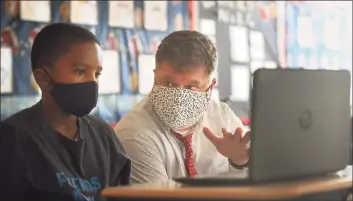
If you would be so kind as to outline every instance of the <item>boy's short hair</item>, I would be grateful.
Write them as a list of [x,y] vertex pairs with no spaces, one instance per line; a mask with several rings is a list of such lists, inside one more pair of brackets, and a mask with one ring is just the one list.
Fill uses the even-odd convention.
[[177,69],[182,70],[196,65],[203,64],[206,66],[208,75],[214,73],[216,69],[218,60],[218,55],[216,47],[214,43],[205,35],[201,33],[196,31],[183,30],[181,31],[176,31],[171,33],[166,37],[162,41],[158,48],[156,55],[156,64],[163,62],[169,62],[170,65]]
[[43,28],[37,35],[34,40],[31,51],[31,61],[32,71],[45,65],[52,65],[62,56],[69,51],[72,46],[81,43],[90,42],[94,42],[100,45],[99,41],[97,39],[93,33],[86,29],[80,26],[66,23],[53,23]]

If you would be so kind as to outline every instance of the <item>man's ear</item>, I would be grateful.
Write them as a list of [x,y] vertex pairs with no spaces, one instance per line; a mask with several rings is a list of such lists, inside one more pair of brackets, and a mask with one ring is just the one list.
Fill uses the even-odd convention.
[[43,92],[45,89],[49,89],[51,85],[51,81],[47,74],[46,74],[44,69],[38,68],[33,71],[33,73],[35,80],[36,81],[38,85],[41,89]]
[[214,79],[213,77],[211,84],[211,86],[210,86],[212,89],[215,88],[217,82],[215,77]]

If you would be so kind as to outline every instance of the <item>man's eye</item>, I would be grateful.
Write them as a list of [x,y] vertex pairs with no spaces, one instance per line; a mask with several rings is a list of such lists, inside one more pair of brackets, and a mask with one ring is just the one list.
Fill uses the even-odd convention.
[[192,90],[196,90],[197,88],[197,87],[190,85],[189,85],[185,87],[185,89]]
[[172,83],[168,81],[164,82],[164,85],[167,87],[173,87],[173,83]]
[[79,69],[74,72],[78,75],[84,75],[85,74],[85,70],[81,70]]

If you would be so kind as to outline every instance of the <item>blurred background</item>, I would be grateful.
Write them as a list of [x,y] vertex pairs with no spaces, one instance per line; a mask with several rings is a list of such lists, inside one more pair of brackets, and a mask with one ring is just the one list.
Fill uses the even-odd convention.
[[248,125],[249,103],[253,72],[259,67],[272,68],[344,69],[352,70],[352,1],[57,1],[6,1],[1,1],[1,119],[7,118],[14,113],[36,103],[40,98],[40,91],[33,78],[30,63],[30,50],[34,38],[43,26],[55,22],[68,22],[81,25],[92,31],[100,41],[104,50],[103,61],[104,70],[100,79],[99,102],[91,114],[101,117],[113,125],[149,92],[153,84],[154,55],[161,40],[170,32],[186,29],[199,31],[209,36],[215,43],[219,51],[218,82],[216,92],[213,93],[213,98],[227,102],[244,123]]

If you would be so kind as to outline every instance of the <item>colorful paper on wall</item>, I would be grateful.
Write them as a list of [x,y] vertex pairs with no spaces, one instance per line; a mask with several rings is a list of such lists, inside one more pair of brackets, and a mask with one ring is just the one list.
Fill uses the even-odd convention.
[[246,66],[235,65],[231,67],[231,98],[229,98],[233,101],[241,102],[245,102],[249,101],[250,83],[250,74],[247,66]]
[[7,47],[1,47],[1,93],[12,93],[13,89],[13,67],[12,52],[11,48]]
[[135,23],[134,18],[134,1],[109,1],[109,16],[108,23],[109,21],[109,26],[114,27],[116,27],[133,28]]
[[144,25],[145,29],[150,30],[162,31],[166,31],[168,27],[168,16],[167,1],[144,1]]
[[235,62],[248,62],[249,60],[249,54],[248,35],[248,31],[246,27],[240,26],[230,26],[230,42],[231,46],[230,49],[231,55],[231,59]]
[[153,70],[155,67],[155,56],[152,54],[140,54],[138,58],[138,83],[139,93],[142,94],[148,94],[151,90],[153,86],[154,82],[154,74]]
[[257,70],[261,68],[264,68],[264,62],[262,61],[252,61],[250,64],[250,71],[252,74]]
[[264,38],[262,33],[258,31],[251,31],[250,34],[250,51],[251,59],[254,60],[258,60],[262,61],[265,60],[265,43]]
[[99,79],[99,92],[100,94],[113,93],[119,93],[121,89],[120,82],[121,84],[120,75],[120,64],[119,55],[117,51],[115,50],[104,50],[103,53],[102,57],[103,59],[102,63],[103,69],[101,73],[101,75]]
[[45,0],[41,1],[33,1],[25,0],[27,1],[22,0],[21,2],[20,0],[20,15],[21,19],[25,21],[44,22],[50,22],[51,16],[51,12],[50,1]]
[[214,20],[206,19],[201,19],[200,22],[200,29],[201,33],[202,33],[209,36],[215,36],[216,34],[216,24]]
[[70,7],[71,5],[70,12],[70,19],[72,23],[82,24],[87,25],[97,25],[98,23],[98,14],[97,1],[91,0],[92,1],[87,1],[81,0],[83,1],[70,1]]
[[337,15],[337,14],[332,13],[332,14],[326,17],[323,24],[323,33],[322,31],[323,37],[323,43],[327,49],[334,50],[339,50],[340,48],[340,23],[339,18]]
[[297,27],[298,25],[297,32],[297,41],[299,46],[303,48],[314,48],[316,44],[316,35],[315,37],[313,26],[314,28],[313,20],[308,16],[299,16],[297,20]]

